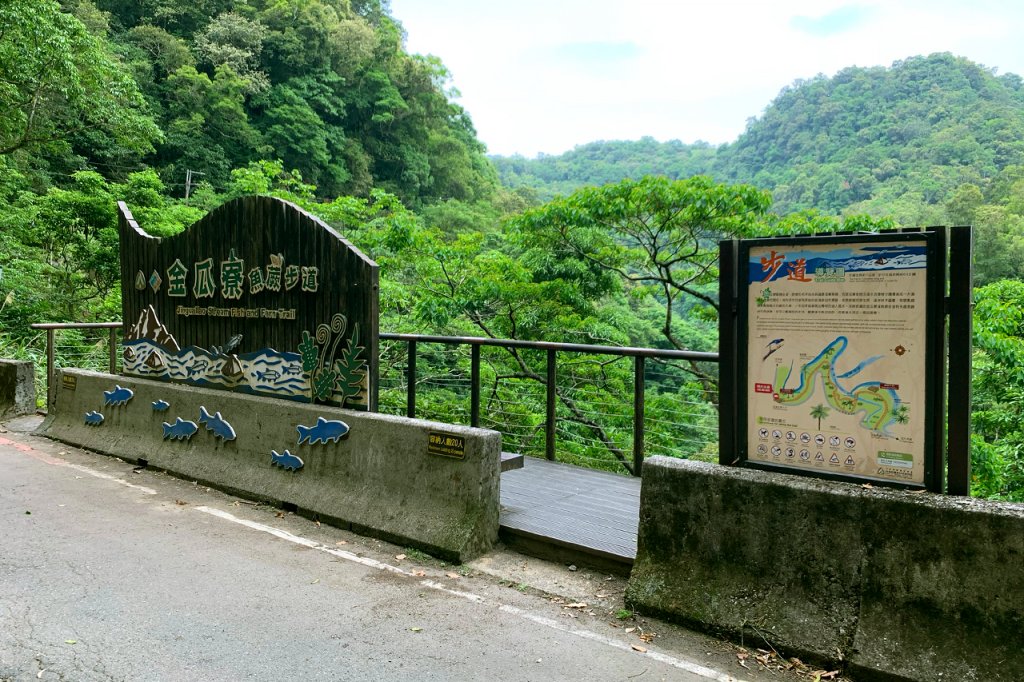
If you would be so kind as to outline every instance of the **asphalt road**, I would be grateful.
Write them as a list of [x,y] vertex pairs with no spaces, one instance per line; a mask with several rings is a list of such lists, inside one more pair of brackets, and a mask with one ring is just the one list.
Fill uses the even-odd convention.
[[[653,622],[616,619],[602,593],[585,605],[468,567],[451,567],[409,551],[266,507],[253,505],[158,472],[134,472],[129,464],[26,434],[0,430],[0,682],[28,680],[106,681],[111,680],[668,680],[797,679],[738,667],[734,647]],[[565,589],[615,590],[611,578],[587,576],[597,587],[584,589],[566,580]],[[638,635],[659,631],[651,642]]]

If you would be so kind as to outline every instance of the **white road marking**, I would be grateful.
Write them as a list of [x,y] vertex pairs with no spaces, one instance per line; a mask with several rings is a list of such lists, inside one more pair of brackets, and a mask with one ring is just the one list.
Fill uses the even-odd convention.
[[135,489],[146,494],[152,495],[156,495],[157,491],[153,489],[128,482],[124,479],[97,471],[81,465],[66,462],[62,465],[100,479],[109,480],[129,488]]
[[215,516],[277,537],[308,548],[320,550],[338,557],[373,568],[384,570],[411,577],[416,577],[413,573],[404,569],[366,557],[362,557],[350,552],[326,546],[320,543],[297,536],[287,531],[256,522],[240,518],[221,510],[205,506],[196,506],[195,510]]
[[150,495],[157,495],[157,490],[131,483],[122,478],[103,473],[81,465],[71,463],[57,457],[51,456],[25,443],[0,437],[0,445],[12,446],[17,451],[23,452],[38,460],[51,465],[70,468],[100,479],[109,480]]
[[430,580],[422,580],[419,584],[425,587],[446,593],[458,597],[465,599],[474,603],[478,603],[482,604],[487,602],[484,597],[471,593],[452,589],[440,583]]
[[[636,652],[629,643],[595,632],[580,628],[506,604],[498,604],[499,610],[537,624],[625,651],[648,657],[668,665],[716,682],[745,682],[740,679],[694,662],[653,651],[648,648],[646,652]],[[279,538],[312,549],[319,550],[340,558],[372,568],[383,570],[413,578],[419,577],[413,572],[403,568],[334,548],[293,534],[287,531],[260,523],[240,518],[221,510],[205,506],[198,506],[193,509]],[[487,604],[487,599],[473,593],[455,590],[433,580],[420,580],[419,585],[456,596],[478,604]]]
[[[596,632],[576,628],[567,623],[563,623],[553,619],[528,612],[510,605],[500,605],[498,609],[538,624],[625,651],[634,651],[631,644],[619,640]],[[717,682],[744,682],[732,676],[694,662],[669,656],[649,649],[643,655],[669,665]]]

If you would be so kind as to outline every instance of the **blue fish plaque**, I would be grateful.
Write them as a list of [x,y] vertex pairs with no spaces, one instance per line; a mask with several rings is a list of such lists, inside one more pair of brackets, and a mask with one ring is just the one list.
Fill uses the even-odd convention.
[[296,427],[299,435],[298,444],[305,442],[311,444],[322,443],[326,444],[329,439],[336,443],[349,432],[349,426],[341,420],[327,420],[322,417],[319,417],[316,424],[312,426],[299,425]]
[[171,424],[166,422],[162,423],[163,429],[163,439],[188,440],[198,431],[198,425],[194,422],[188,421],[178,417],[175,423]]
[[279,466],[285,470],[296,471],[305,465],[302,459],[292,454],[287,450],[280,454],[272,449],[272,458],[271,462],[272,466]]
[[104,391],[104,405],[122,406],[127,404],[134,396],[134,390],[116,385],[115,389],[110,391]]
[[226,441],[231,441],[236,439],[236,432],[230,424],[222,418],[221,413],[217,411],[213,416],[208,412],[204,406],[200,406],[200,410],[199,423],[205,425],[208,431],[212,431],[215,437],[219,437]]

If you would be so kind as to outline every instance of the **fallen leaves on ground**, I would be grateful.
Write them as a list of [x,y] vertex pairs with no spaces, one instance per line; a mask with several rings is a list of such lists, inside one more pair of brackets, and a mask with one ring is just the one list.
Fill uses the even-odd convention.
[[763,669],[774,672],[789,671],[797,673],[801,678],[806,678],[812,682],[841,682],[840,670],[827,670],[810,667],[794,656],[788,659],[781,657],[775,650],[756,649],[753,654],[743,647],[737,647],[736,655],[739,665],[749,670],[747,663],[751,658]]
[[406,559],[406,555],[404,554],[397,554],[399,555],[395,555],[395,559],[399,561]]
[[179,499],[175,499],[175,504],[181,506],[189,504],[186,501]]
[[645,653],[648,651],[645,647],[638,645],[632,645],[632,649],[636,651],[641,653]]
[[451,572],[447,572],[445,575],[449,578],[454,579],[460,579],[461,577],[459,574]]
[[563,608],[572,609],[586,609],[588,606],[588,604],[584,602],[574,602],[576,603],[571,603],[564,606]]

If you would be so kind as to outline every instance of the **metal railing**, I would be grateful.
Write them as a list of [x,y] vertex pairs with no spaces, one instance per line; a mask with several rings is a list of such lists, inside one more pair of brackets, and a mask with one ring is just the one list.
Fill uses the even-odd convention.
[[[123,326],[121,322],[101,322],[99,323],[37,323],[29,326],[33,329],[46,331],[46,381],[47,411],[51,408],[55,395],[55,387],[53,379],[58,368],[57,341],[56,335],[58,331],[69,330],[107,330],[107,335],[100,335],[98,339],[92,339],[87,336],[83,339],[84,343],[69,344],[60,355],[60,360],[75,359],[88,361],[70,365],[87,369],[101,369],[98,363],[102,357],[106,362],[106,368],[112,373],[117,373],[117,333]],[[102,345],[106,341],[105,358]]]
[[[717,413],[705,386],[683,390],[693,367],[717,365],[719,354],[676,350],[468,337],[381,333],[379,411],[501,430],[505,448],[533,455],[640,475],[647,451],[648,434],[654,432],[657,454],[698,456],[717,462],[717,454],[707,449],[717,447]],[[46,331],[47,408],[51,407],[55,392],[53,378],[60,365],[117,372],[119,322],[32,324],[31,328]],[[60,332],[72,330],[77,334],[62,345]],[[649,385],[655,386],[654,400],[648,401]],[[631,372],[619,363],[632,361]],[[485,374],[489,393],[484,401]]]
[[[380,340],[405,343],[406,353],[404,384],[405,401],[404,414],[410,417],[423,416],[418,409],[418,386],[424,383],[417,364],[422,345],[437,344],[447,347],[469,347],[470,353],[468,386],[469,392],[469,425],[494,427],[494,420],[487,424],[482,417],[481,402],[481,380],[482,349],[488,347],[503,349],[514,357],[517,350],[543,352],[543,372],[536,370],[531,378],[543,388],[544,408],[543,433],[543,456],[549,460],[556,461],[560,421],[558,413],[559,404],[563,403],[569,421],[583,421],[584,425],[600,435],[597,442],[614,455],[619,465],[633,475],[640,476],[645,455],[647,424],[653,420],[646,407],[646,392],[649,360],[661,362],[682,361],[689,363],[718,363],[718,354],[676,350],[470,337],[454,337],[410,334],[380,333]],[[603,357],[632,360],[631,431],[629,442],[620,447],[601,424],[590,418],[594,416],[613,417],[622,422],[623,413],[580,416],[569,387],[559,383],[559,355],[580,354],[593,358]],[[717,428],[706,428],[705,445],[717,439]],[[390,404],[382,398],[379,409],[386,411]]]

